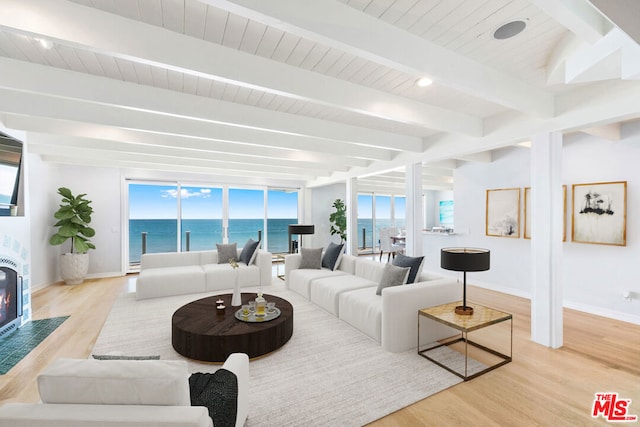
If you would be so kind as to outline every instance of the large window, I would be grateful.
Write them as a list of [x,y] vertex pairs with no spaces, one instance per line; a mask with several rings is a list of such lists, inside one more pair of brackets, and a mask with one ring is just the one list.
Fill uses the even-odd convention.
[[143,253],[210,250],[216,248],[216,243],[236,242],[240,249],[249,238],[262,241],[261,247],[273,253],[288,253],[288,224],[297,223],[298,211],[298,189],[263,189],[231,188],[209,185],[197,185],[168,182],[140,182],[128,181],[129,212],[128,216],[129,266],[135,269],[139,264]]
[[272,253],[286,253],[289,251],[288,244],[288,225],[298,223],[298,192],[295,190],[280,190],[270,189],[268,192],[267,225],[268,235],[268,251]]
[[261,236],[264,229],[264,190],[242,189],[233,188],[229,190],[229,210],[228,241],[232,243],[236,242],[241,248],[249,238],[257,241]]
[[394,212],[394,226],[398,228],[405,228],[406,224],[406,197],[402,196],[393,196]]
[[361,252],[375,252],[379,250],[380,241],[379,243],[380,229],[390,227],[405,228],[406,206],[406,197],[402,196],[395,196],[368,194],[358,194],[358,247]]
[[[178,246],[177,220],[178,216],[178,188],[176,184],[158,183],[151,184],[129,183],[129,264],[135,264],[140,262],[141,255],[145,249],[149,253],[176,251]],[[146,241],[146,248],[142,247]]]
[[358,227],[358,249],[363,250],[369,249],[372,250],[373,246],[373,224],[374,218],[373,195],[367,194],[359,194],[357,200],[358,217],[357,221]]
[[182,235],[181,244],[182,251],[192,251],[216,249],[216,243],[223,243],[222,188],[195,186],[181,186],[181,231]]

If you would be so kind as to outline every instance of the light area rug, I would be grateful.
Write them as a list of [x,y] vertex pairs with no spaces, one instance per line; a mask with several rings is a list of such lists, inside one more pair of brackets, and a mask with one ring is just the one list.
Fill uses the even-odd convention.
[[[289,342],[279,350],[250,362],[250,402],[247,426],[359,426],[375,420],[461,382],[459,378],[418,355],[415,350],[399,353],[386,352],[374,340],[293,292],[285,289],[281,281],[274,279],[274,284],[263,288],[264,293],[283,297],[294,306],[294,333]],[[182,359],[188,361],[190,372],[213,372],[221,366],[187,359],[177,353],[171,346],[171,316],[176,309],[191,301],[221,292],[212,292],[136,301],[134,293],[123,294],[117,298],[93,349],[93,354],[118,354],[144,356],[160,355],[162,359]],[[243,292],[256,292],[258,288],[244,288]],[[458,358],[461,354],[450,350],[451,357]]]

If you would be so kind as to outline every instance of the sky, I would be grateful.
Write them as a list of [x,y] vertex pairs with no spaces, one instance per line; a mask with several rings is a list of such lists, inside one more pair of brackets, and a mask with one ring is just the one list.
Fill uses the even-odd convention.
[[[176,186],[144,184],[129,184],[129,219],[176,219],[178,190]],[[182,219],[222,219],[222,188],[217,187],[183,186],[181,190]],[[264,190],[242,189],[229,188],[229,219],[262,219],[264,215]],[[268,218],[297,218],[297,192],[287,192],[270,190],[268,194]]]
[[[129,219],[176,219],[178,190],[176,186],[167,185],[137,184],[129,183]],[[182,186],[181,191],[182,219],[222,219],[222,187]],[[229,188],[229,219],[262,219],[264,215],[264,195],[263,190]],[[268,218],[297,218],[297,191],[288,192],[276,190],[268,190]],[[391,218],[391,196],[376,196],[375,208],[377,218]],[[373,197],[369,195],[358,195],[358,218],[372,218]],[[395,218],[404,218],[406,199],[402,197],[394,197]]]
[[[384,219],[391,218],[391,196],[375,196],[375,206],[376,218]],[[358,218],[371,219],[373,216],[373,195],[358,195]],[[394,204],[395,218],[405,218],[406,204],[406,197],[394,197]]]

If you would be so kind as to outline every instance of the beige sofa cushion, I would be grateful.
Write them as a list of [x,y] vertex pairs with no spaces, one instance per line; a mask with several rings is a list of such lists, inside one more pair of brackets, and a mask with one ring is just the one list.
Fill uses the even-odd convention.
[[[377,285],[354,290],[340,294],[339,299],[339,318],[353,326],[372,338],[379,343],[381,342],[382,308],[382,297],[376,294]],[[399,307],[395,309],[403,310],[405,308]],[[417,310],[414,314],[417,320]],[[403,327],[399,324],[398,327]]]
[[40,396],[43,403],[60,403],[119,405],[145,405],[190,406],[190,394],[188,380],[189,374],[186,361],[170,360],[116,360],[66,359],[62,358],[55,361],[40,374],[37,379]]
[[136,282],[136,299],[140,300],[150,298],[205,292],[205,273],[201,265],[191,265],[185,266],[158,268],[152,268],[141,271]]
[[331,277],[314,280],[310,288],[310,300],[314,303],[336,316],[339,316],[339,298],[342,293],[368,287],[376,287],[377,283],[359,276],[344,274],[339,278]]
[[310,298],[310,287],[313,281],[321,278],[330,277],[335,277],[347,274],[339,269],[334,271],[324,268],[320,269],[297,269],[293,270],[289,273],[288,284],[289,288],[295,291],[299,294],[308,299]]
[[0,427],[32,427],[36,426],[57,427],[102,427],[106,426],[129,427],[214,427],[206,407],[122,405],[51,404],[8,403],[0,407]]
[[200,252],[184,252],[178,253],[172,252],[170,253],[151,253],[143,254],[141,258],[141,270],[156,268],[174,267],[198,265],[200,262]]

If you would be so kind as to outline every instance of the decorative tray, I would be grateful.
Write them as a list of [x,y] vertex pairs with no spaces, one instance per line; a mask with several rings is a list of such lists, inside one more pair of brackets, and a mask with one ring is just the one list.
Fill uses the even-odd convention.
[[279,317],[281,313],[280,309],[276,307],[272,311],[266,310],[265,312],[265,316],[256,316],[254,312],[251,312],[247,315],[242,314],[242,309],[236,311],[235,314],[236,319],[245,322],[251,323],[255,323],[266,322],[275,319]]

